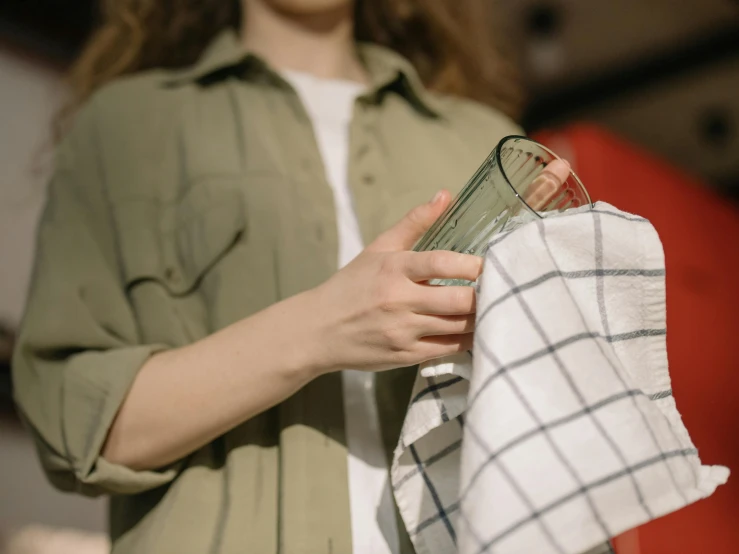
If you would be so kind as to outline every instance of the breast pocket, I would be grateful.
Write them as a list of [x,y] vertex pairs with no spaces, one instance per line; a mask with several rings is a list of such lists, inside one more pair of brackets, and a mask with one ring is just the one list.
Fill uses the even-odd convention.
[[144,340],[178,345],[200,338],[209,332],[208,302],[199,291],[200,285],[243,237],[246,227],[243,195],[238,178],[218,178],[200,179],[179,201],[169,203],[148,199],[122,202],[113,209],[119,231],[122,277],[127,292],[136,313]]

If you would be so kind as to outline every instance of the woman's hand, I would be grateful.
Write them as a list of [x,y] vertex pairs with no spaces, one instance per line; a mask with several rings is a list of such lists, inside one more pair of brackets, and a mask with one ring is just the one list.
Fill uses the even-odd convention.
[[443,190],[429,203],[419,206],[407,214],[399,223],[379,237],[354,260],[325,283],[311,292],[315,308],[313,319],[316,327],[319,365],[322,372],[349,368],[375,371],[410,365],[471,349],[476,304],[474,287],[460,286],[431,286],[425,283],[433,279],[452,279],[477,280],[482,268],[482,260],[478,257],[445,251],[417,252],[409,251],[420,237],[426,232],[451,201],[449,193]]

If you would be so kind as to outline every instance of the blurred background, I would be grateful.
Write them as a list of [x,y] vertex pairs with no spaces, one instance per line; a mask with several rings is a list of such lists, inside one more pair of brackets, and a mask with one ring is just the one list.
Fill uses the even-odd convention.
[[[722,463],[739,472],[737,415],[731,405],[739,388],[739,367],[731,346],[737,337],[739,224],[739,4],[736,0],[495,0],[499,21],[490,27],[501,30],[517,59],[529,98],[522,119],[525,130],[570,160],[593,195],[651,218],[663,238],[668,263],[669,353],[678,404],[706,463]],[[52,155],[50,119],[64,95],[63,73],[97,20],[94,0],[0,0],[0,548],[11,552],[105,552],[105,503],[56,493],[43,478],[31,443],[15,417],[10,399],[9,354],[21,314],[32,261],[35,223],[40,212]],[[732,481],[711,499],[619,539],[619,554],[666,552],[738,552],[739,536],[732,521],[739,520],[739,493]]]

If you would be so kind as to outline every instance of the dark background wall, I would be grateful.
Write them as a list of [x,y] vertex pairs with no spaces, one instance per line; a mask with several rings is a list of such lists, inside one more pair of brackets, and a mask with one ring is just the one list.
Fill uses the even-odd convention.
[[524,120],[528,128],[536,129],[582,119],[597,122],[702,177],[707,184],[736,199],[739,194],[739,27],[739,3],[734,0],[498,0],[503,26],[515,45],[531,96]]

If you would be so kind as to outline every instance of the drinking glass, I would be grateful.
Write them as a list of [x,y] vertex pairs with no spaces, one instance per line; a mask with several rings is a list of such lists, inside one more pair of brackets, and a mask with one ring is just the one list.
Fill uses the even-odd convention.
[[[550,179],[535,180],[552,161],[559,159],[556,154],[544,146],[528,138],[520,136],[509,136],[502,139],[445,211],[414,247],[414,251],[447,250],[481,256],[494,235],[553,213],[583,206],[592,207],[590,197],[577,175],[571,169],[566,180],[556,187]],[[452,280],[433,280],[431,284],[452,285],[471,284],[466,281]]]

